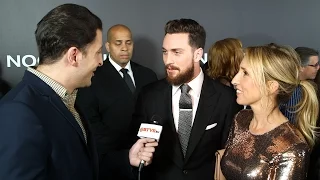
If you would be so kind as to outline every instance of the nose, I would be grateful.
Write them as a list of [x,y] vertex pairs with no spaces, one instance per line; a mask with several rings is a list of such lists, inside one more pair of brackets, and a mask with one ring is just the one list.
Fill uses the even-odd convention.
[[164,54],[163,52],[163,57],[164,63],[165,65],[169,64],[173,64],[174,63],[174,59],[172,55],[170,54],[172,53],[166,52]]
[[234,87],[235,89],[236,87],[239,83],[239,71],[234,77],[231,82],[231,83]]
[[98,65],[99,67],[103,65],[103,61],[102,56],[99,58]]
[[121,48],[122,51],[127,51],[128,49],[128,45],[125,43],[124,43]]

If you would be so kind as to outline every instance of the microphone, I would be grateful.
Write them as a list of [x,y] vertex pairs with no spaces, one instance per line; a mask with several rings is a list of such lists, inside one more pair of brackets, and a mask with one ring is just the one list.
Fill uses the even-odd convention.
[[[162,118],[161,117],[157,115],[153,115],[151,118],[150,123],[141,123],[137,136],[141,138],[150,138],[154,139],[158,142],[159,142],[163,126],[160,124],[162,120]],[[143,161],[142,159],[139,165],[139,171],[141,171],[145,163],[144,159]]]

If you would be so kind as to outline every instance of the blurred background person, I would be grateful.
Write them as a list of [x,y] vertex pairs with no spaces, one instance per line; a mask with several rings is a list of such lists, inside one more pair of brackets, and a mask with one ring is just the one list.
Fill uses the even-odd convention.
[[128,153],[129,149],[136,139],[137,129],[133,131],[131,126],[132,116],[137,95],[143,86],[157,80],[157,76],[152,70],[132,61],[132,57],[134,48],[134,43],[131,30],[126,25],[118,24],[109,28],[107,32],[107,40],[105,47],[109,54],[103,65],[97,69],[93,78],[91,87],[79,90],[78,96],[76,103],[83,112],[84,116],[88,119],[93,131],[94,136],[97,144],[97,148],[99,155],[99,179],[103,180],[108,179],[132,179],[131,167],[128,160]]
[[[312,84],[306,81],[300,81],[298,78],[300,67],[300,63],[297,59],[278,49],[266,46],[252,47],[246,49],[244,58],[240,65],[240,70],[231,82],[237,90],[237,104],[249,104],[252,110],[243,110],[238,113],[232,126],[228,139],[225,151],[221,161],[221,168],[223,173],[227,179],[247,180],[252,179],[270,179],[274,180],[279,179],[293,180],[306,178],[309,159],[310,149],[315,145],[315,127],[319,109],[315,88]],[[303,92],[301,99],[303,103],[299,104],[297,115],[298,122],[296,126],[290,123],[287,118],[283,115],[279,109],[279,104],[283,99],[287,99],[300,83]]]
[[[316,50],[306,47],[298,47],[294,50],[298,54],[300,61],[299,81],[313,81],[315,78],[319,69],[319,54]],[[299,84],[293,92],[289,100],[284,102],[280,104],[280,109],[283,114],[288,118],[291,123],[299,123],[297,122],[296,121],[296,112],[298,104],[301,103],[301,99],[303,91],[300,85]],[[295,58],[295,53],[291,53]],[[283,49],[285,48],[280,48]]]
[[[207,69],[205,71],[208,76],[213,79],[227,86],[232,86],[231,81],[237,72],[239,68],[239,66],[244,56],[242,45],[241,41],[239,39],[231,38],[225,38],[227,39],[220,40],[214,43],[210,48],[208,54],[208,61],[205,65],[205,69],[207,65]],[[246,104],[244,106],[240,108],[247,108]]]
[[314,80],[316,76],[319,69],[319,52],[311,48],[305,47],[297,47],[295,50],[298,54],[300,56],[301,62],[301,67],[302,65],[301,71],[299,76],[300,78],[300,80]]
[[231,38],[225,38],[227,39],[220,40],[214,43],[210,48],[208,54],[208,68],[206,71],[207,75],[213,79],[220,81],[223,85],[231,86],[231,81],[237,72],[239,68],[239,66],[244,56],[244,54],[242,48],[242,44],[240,40],[239,39]]

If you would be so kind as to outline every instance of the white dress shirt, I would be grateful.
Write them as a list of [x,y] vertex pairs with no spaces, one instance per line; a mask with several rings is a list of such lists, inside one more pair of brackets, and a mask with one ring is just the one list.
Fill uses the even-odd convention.
[[[122,69],[122,67],[112,60],[111,56],[109,55],[108,57],[110,62],[115,68],[118,72],[123,79],[123,74],[120,70]],[[132,72],[130,61],[129,61],[125,67],[123,68],[128,69],[128,73],[131,78],[134,85],[134,87],[135,85],[136,87],[134,78],[133,74],[133,70]]]
[[[192,101],[193,114],[192,119],[192,126],[194,121],[194,120],[197,109],[200,96],[203,82],[204,78],[204,73],[203,75],[202,69],[201,71],[197,77],[188,83],[187,84],[191,87],[191,91],[190,89],[189,93],[191,95]],[[180,85],[176,86],[173,85],[172,88],[172,109],[175,127],[177,131],[178,130],[179,118],[179,103],[181,92]]]

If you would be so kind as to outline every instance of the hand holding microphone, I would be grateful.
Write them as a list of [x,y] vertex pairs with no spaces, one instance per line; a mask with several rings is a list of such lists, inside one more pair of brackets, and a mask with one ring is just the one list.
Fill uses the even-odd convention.
[[140,164],[142,160],[145,161],[145,164],[148,165],[151,163],[154,151],[155,151],[155,147],[159,145],[158,144],[154,139],[148,138],[142,138],[144,139],[139,139],[131,148],[129,152],[129,157],[130,163],[132,166],[139,167]]
[[[156,140],[158,143],[160,138],[162,130],[162,126],[158,123],[163,120],[158,116],[157,115],[153,115],[151,119],[151,123],[142,123],[139,129],[138,133],[138,137],[143,138],[150,138]],[[139,165],[139,171],[141,171],[141,170],[145,164],[145,161],[143,160],[142,159]]]
[[158,116],[154,115],[151,119],[151,123],[142,123],[139,129],[138,134],[138,136],[142,139],[140,139],[134,144],[130,150],[129,154],[130,164],[133,166],[139,167],[139,171],[144,165],[148,165],[151,163],[153,156],[154,151],[155,153],[155,147],[158,146],[158,142],[162,131],[162,126],[158,124],[161,122],[161,118]]

